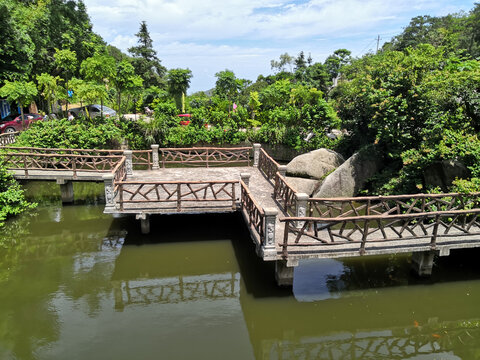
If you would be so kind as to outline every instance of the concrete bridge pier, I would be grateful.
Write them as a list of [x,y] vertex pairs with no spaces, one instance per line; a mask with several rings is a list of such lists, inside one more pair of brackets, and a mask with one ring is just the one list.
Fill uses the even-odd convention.
[[136,219],[139,220],[140,220],[141,226],[141,233],[144,234],[149,234],[150,232],[150,218],[149,214],[141,213],[140,214],[136,214]]
[[412,269],[418,276],[423,277],[429,277],[432,273],[433,263],[435,252],[436,251],[430,250],[431,251],[415,252],[412,253]]
[[62,203],[73,203],[74,199],[74,197],[73,182],[63,179],[57,179],[56,181],[60,186],[60,188]]
[[293,286],[294,272],[294,268],[298,265],[298,261],[277,260],[275,263],[275,276],[278,286],[288,287]]

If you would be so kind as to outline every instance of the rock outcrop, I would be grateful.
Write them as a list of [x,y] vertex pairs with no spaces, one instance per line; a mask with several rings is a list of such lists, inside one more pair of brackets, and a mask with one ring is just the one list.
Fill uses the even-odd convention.
[[319,180],[312,179],[308,179],[295,177],[291,177],[287,176],[286,180],[289,186],[290,186],[298,193],[303,193],[307,194],[311,196],[318,190],[321,183]]
[[307,178],[321,180],[325,177],[324,176],[342,164],[344,160],[342,156],[334,151],[321,148],[323,149],[318,149],[311,152],[300,155],[294,158],[287,166],[287,175],[295,177]]
[[435,187],[440,187],[443,191],[447,191],[449,187],[456,178],[466,178],[470,177],[470,173],[468,169],[462,163],[457,160],[443,160],[428,167],[424,173],[425,185]]
[[374,151],[362,151],[354,154],[341,165],[337,169],[327,176],[314,196],[315,197],[351,197],[357,195],[359,190],[364,186],[367,180],[378,172],[382,168],[383,162],[382,157]]

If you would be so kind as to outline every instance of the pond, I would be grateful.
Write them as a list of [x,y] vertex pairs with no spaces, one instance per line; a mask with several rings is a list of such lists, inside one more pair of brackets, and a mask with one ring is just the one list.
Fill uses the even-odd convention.
[[275,286],[273,264],[263,262],[256,257],[249,235],[239,215],[163,216],[152,217],[150,235],[140,235],[140,224],[132,217],[115,217],[103,214],[102,185],[75,184],[76,196],[84,198],[71,206],[61,206],[57,184],[29,183],[29,193],[41,203],[36,211],[9,221],[0,234],[0,359],[358,359],[480,359],[480,282],[479,251],[452,251],[451,257],[437,258],[431,279],[419,279],[410,273],[410,256],[368,257],[340,260],[304,261],[296,269],[293,289],[282,289]]

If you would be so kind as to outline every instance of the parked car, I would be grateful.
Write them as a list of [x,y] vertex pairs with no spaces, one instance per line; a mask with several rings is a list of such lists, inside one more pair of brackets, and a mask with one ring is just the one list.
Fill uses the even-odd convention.
[[103,116],[106,117],[112,117],[116,116],[116,111],[106,106],[101,107],[103,106],[97,104],[91,105],[90,105],[82,107],[69,109],[68,111],[72,113],[74,117],[81,116],[87,116],[87,110],[90,117],[92,118],[100,116],[103,108]]
[[13,120],[20,115],[17,113],[12,113],[6,116],[2,119],[1,118],[0,123],[3,123],[8,122]]
[[43,117],[39,114],[33,113],[23,114],[24,120],[22,125],[21,114],[14,119],[10,121],[4,122],[0,124],[0,133],[11,133],[24,130],[29,127],[31,123],[36,121],[43,120]]

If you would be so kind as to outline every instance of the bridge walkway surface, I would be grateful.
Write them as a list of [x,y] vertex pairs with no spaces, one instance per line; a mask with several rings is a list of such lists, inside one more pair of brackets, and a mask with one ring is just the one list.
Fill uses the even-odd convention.
[[345,257],[412,252],[412,266],[419,275],[430,275],[432,270],[434,255],[447,256],[452,249],[480,247],[480,194],[428,194],[343,198],[311,198],[306,194],[299,193],[287,183],[286,166],[280,165],[257,144],[250,148],[184,148],[162,149],[155,145],[149,150],[43,149],[37,148],[17,148],[11,145],[0,147],[0,155],[18,180],[55,180],[61,187],[64,202],[73,202],[73,181],[103,181],[105,188],[105,214],[133,214],[140,221],[142,232],[150,232],[150,216],[154,214],[241,212],[252,237],[258,255],[265,261],[275,261],[277,281],[281,285],[292,285],[293,269],[300,259]]

